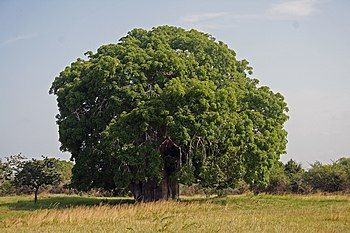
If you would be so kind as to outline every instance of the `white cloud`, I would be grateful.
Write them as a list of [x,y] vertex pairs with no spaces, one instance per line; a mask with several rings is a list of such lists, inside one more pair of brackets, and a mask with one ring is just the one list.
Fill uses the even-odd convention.
[[231,28],[237,26],[237,22],[239,22],[242,20],[251,20],[260,19],[262,15],[252,14],[238,14],[231,12],[211,12],[209,13],[195,14],[184,16],[179,19],[180,23],[186,26],[196,27],[197,29],[206,31],[207,30],[215,30],[220,29]]
[[215,12],[211,13],[205,13],[189,15],[180,18],[180,20],[184,23],[198,23],[204,21],[220,18],[227,15],[229,13],[225,12]]
[[196,14],[192,14],[181,17],[179,21],[186,26],[194,26],[199,29],[208,30],[216,29],[231,28],[237,26],[240,22],[250,20],[299,20],[306,17],[311,15],[318,11],[317,7],[322,0],[283,0],[278,3],[272,5],[268,8],[259,12],[249,13],[238,13],[226,11],[216,12],[205,12]]
[[315,0],[290,0],[288,1],[284,1],[280,3],[276,4],[275,4],[270,8],[267,11],[267,15],[273,18],[282,19],[294,19],[309,16],[316,12],[317,11],[316,6],[318,2]]
[[17,42],[23,40],[31,39],[37,37],[38,35],[34,33],[29,34],[19,35],[18,35],[12,38],[6,40],[2,42],[0,42],[0,45],[5,45]]

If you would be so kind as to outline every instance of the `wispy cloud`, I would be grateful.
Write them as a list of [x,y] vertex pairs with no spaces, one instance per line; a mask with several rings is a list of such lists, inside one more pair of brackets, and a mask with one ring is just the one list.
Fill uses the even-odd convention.
[[278,3],[267,6],[266,9],[259,12],[249,13],[238,13],[226,11],[216,12],[207,12],[194,14],[190,14],[182,17],[180,17],[179,21],[186,26],[197,27],[195,28],[206,30],[229,28],[237,26],[240,22],[249,20],[253,21],[262,20],[291,20],[298,21],[302,19],[312,15],[316,12],[318,12],[319,3],[320,3],[326,0],[285,0]]
[[225,28],[229,28],[233,26],[231,20],[232,22],[232,12],[225,12],[221,11],[223,12],[208,12],[196,14],[192,14],[181,17],[180,16],[179,22],[185,26],[189,26],[194,27],[200,30],[206,31],[221,29]]
[[5,45],[14,43],[19,41],[26,40],[34,38],[38,36],[38,34],[34,33],[30,33],[32,34],[28,34],[18,35],[14,37],[8,39],[4,41],[0,42],[0,45]]
[[221,18],[224,16],[225,16],[229,13],[225,12],[214,12],[210,13],[205,13],[189,15],[185,16],[180,18],[180,21],[184,23],[197,23],[210,20]]
[[269,16],[273,19],[296,19],[309,16],[313,14],[317,11],[317,5],[318,1],[316,0],[290,0],[288,1],[284,1],[280,3],[272,5],[266,12],[268,17]]

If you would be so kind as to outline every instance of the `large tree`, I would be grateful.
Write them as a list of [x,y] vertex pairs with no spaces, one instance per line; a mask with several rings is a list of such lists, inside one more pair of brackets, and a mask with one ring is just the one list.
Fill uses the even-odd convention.
[[137,200],[152,200],[172,198],[178,196],[178,183],[198,183],[205,187],[220,189],[234,186],[242,179],[255,186],[266,185],[270,168],[285,150],[287,141],[284,125],[287,119],[287,106],[282,95],[271,91],[267,86],[258,86],[258,80],[250,77],[252,69],[246,60],[237,60],[235,52],[222,42],[205,33],[168,26],[160,26],[151,30],[137,29],[132,30],[116,44],[103,45],[95,52],[86,52],[87,59],[78,59],[69,66],[56,77],[50,90],[57,98],[59,112],[57,119],[61,149],[70,152],[75,163],[73,170],[73,183],[78,189],[103,188],[109,189],[122,188],[131,190]]

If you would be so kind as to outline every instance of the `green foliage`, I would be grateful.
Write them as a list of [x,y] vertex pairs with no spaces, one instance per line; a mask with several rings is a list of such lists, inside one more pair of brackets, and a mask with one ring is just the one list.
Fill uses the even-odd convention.
[[300,164],[291,159],[284,165],[284,170],[286,175],[288,176],[290,183],[290,191],[294,192],[295,193],[300,193],[307,192],[308,190],[308,186],[304,180],[304,177],[305,171]]
[[0,195],[6,195],[14,193],[16,189],[13,183],[14,181],[15,176],[19,171],[20,170],[22,165],[25,158],[25,157],[20,154],[16,154],[18,155],[12,155],[8,157],[6,157],[4,162],[0,160]]
[[63,182],[67,182],[71,180],[72,174],[72,169],[74,165],[72,162],[64,160],[60,160],[55,158],[48,158],[48,160],[54,164],[55,171],[60,175],[60,180]]
[[349,174],[350,168],[350,158],[342,158],[332,164],[323,164],[319,162],[314,163],[311,168],[306,174],[306,178],[307,182],[311,185],[314,190],[326,191],[327,192],[342,191],[350,188],[350,178]]
[[0,181],[1,183],[4,179],[5,181],[5,168],[6,170],[5,163],[4,165],[0,159]]
[[271,170],[269,183],[265,191],[272,193],[290,192],[295,193],[305,193],[321,191],[322,192],[329,192],[350,191],[350,158],[343,157],[331,164],[324,164],[317,162],[311,165],[311,168],[306,171],[301,167],[301,165],[292,160],[290,160],[284,165],[280,162]]
[[269,183],[267,187],[266,186],[266,191],[270,193],[285,193],[290,191],[290,183],[291,181],[285,171],[285,168],[282,162],[279,162],[275,163],[271,170],[269,179]]
[[35,191],[35,203],[37,200],[37,196],[39,188],[46,185],[50,185],[58,183],[61,179],[60,180],[60,175],[55,167],[55,163],[51,159],[45,158],[42,160],[37,160],[33,159],[29,161],[26,161],[22,164],[21,169],[15,176],[14,182],[16,186],[20,188],[23,186],[29,187]]
[[272,92],[268,87],[258,85],[258,81],[250,77],[252,69],[246,60],[237,61],[235,52],[222,42],[216,40],[210,35],[193,30],[187,31],[178,27],[162,26],[151,30],[135,29],[131,31],[117,43],[101,46],[96,53],[87,52],[87,60],[79,59],[66,68],[53,82],[50,93],[57,95],[59,114],[57,120],[62,151],[70,151],[75,163],[73,170],[73,182],[78,189],[85,190],[92,188],[125,188],[132,182],[145,182],[149,180],[161,180],[166,158],[160,153],[159,148],[165,138],[170,138],[180,149],[180,166],[176,176],[184,183],[196,182],[204,187],[219,189],[236,186],[242,179],[251,184],[263,186],[267,184],[269,171],[273,165],[285,151],[287,140],[284,124],[288,118],[286,114],[288,108],[281,94]]
[[[27,190],[33,188],[26,185],[22,185],[21,187],[15,187],[16,180],[15,179],[18,174],[23,170],[25,164],[28,162],[25,157],[20,154],[16,155],[13,155],[5,158],[5,160],[3,163],[0,159],[0,195],[6,195],[15,193],[19,194],[20,193],[27,193],[33,190]],[[70,182],[72,174],[73,163],[69,161],[61,160],[54,158],[44,158],[46,164],[52,163],[52,168],[55,173],[59,174],[61,183],[56,183],[56,185],[61,187],[61,191],[64,183],[65,184],[71,183]]]
[[284,170],[286,174],[290,177],[299,173],[303,173],[304,171],[304,170],[301,165],[301,164],[298,163],[291,159],[284,165]]
[[0,183],[0,196],[9,195],[15,193],[16,189],[12,182],[8,180],[1,180]]
[[339,159],[333,164],[333,165],[340,170],[342,170],[346,175],[348,183],[347,183],[349,186],[346,187],[350,188],[350,161],[350,157],[343,157]]
[[26,158],[20,153],[21,154],[13,155],[9,156],[5,158],[5,162],[2,162],[0,172],[1,170],[1,178],[6,180],[13,181],[14,178],[17,173],[18,173],[22,166],[24,161]]

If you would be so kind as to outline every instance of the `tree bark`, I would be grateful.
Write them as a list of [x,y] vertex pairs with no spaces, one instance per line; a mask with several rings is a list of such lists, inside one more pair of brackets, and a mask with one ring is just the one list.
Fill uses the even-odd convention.
[[178,198],[179,194],[178,182],[176,180],[172,180],[169,176],[165,175],[160,183],[156,182],[157,181],[152,180],[145,182],[133,182],[129,187],[131,191],[133,194],[135,200],[139,202],[146,202],[162,200],[174,199]]
[[174,199],[178,198],[179,194],[179,184],[176,179],[175,175],[178,170],[180,166],[180,152],[178,147],[171,139],[167,138],[163,141],[160,147],[160,151],[162,155],[163,161],[163,166],[162,179],[159,184],[156,180],[150,180],[142,182],[132,182],[129,187],[136,201],[143,201],[147,202],[152,201]]
[[39,188],[37,188],[39,187],[35,188],[35,195],[34,202],[37,203],[37,199],[38,193]]

